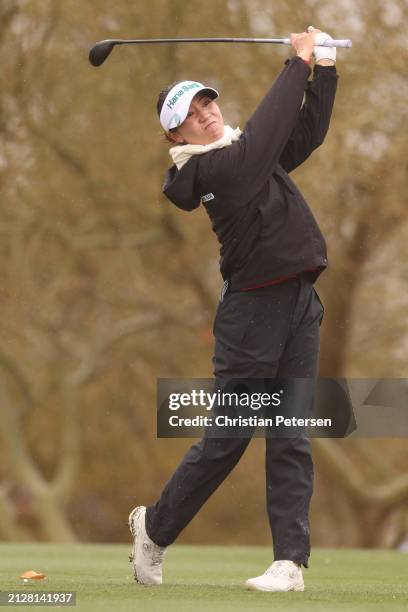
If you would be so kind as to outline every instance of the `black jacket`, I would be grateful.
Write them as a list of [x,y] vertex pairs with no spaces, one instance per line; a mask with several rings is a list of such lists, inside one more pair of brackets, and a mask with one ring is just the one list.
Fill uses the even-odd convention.
[[[328,130],[338,79],[335,67],[315,66],[312,82],[307,81],[312,70],[301,58],[296,56],[286,62],[282,71],[247,123],[239,140],[223,148],[192,156],[179,171],[174,164],[167,172],[163,189],[164,194],[181,209],[192,211],[203,202],[221,246],[220,270],[223,278],[230,281],[232,289],[242,289],[262,284],[279,277],[317,267],[314,280],[327,265],[326,243],[312,213],[300,192],[287,174],[300,165],[323,141]],[[304,93],[307,97],[301,109]]]

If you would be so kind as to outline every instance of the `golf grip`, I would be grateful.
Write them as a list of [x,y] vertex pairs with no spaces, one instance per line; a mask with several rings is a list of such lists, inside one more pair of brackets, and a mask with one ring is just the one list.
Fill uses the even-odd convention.
[[329,47],[350,48],[352,45],[352,41],[348,39],[335,39],[327,41],[321,46],[328,47]]
[[[333,40],[328,40],[318,46],[328,47],[349,48],[353,47],[352,46],[352,41],[349,39],[331,39]],[[284,39],[284,44],[286,44],[291,45],[290,40],[291,39],[288,38]],[[264,40],[267,41],[267,39]]]

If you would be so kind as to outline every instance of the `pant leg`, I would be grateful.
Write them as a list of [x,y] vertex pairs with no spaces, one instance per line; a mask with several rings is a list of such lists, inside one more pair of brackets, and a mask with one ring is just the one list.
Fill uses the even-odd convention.
[[167,546],[174,542],[178,535],[188,524],[211,495],[225,479],[238,462],[248,445],[251,438],[236,439],[232,438],[225,439],[209,438],[205,437],[190,448],[171,478],[166,485],[157,503],[147,508],[146,515],[146,530],[150,538],[157,544],[161,546]]
[[[178,535],[188,524],[211,495],[225,479],[238,462],[250,442],[251,434],[241,438],[213,438],[210,434],[191,447],[164,488],[158,501],[146,509],[146,530],[150,538],[159,546],[167,546],[174,542]],[[242,310],[236,310],[231,301],[227,299],[219,304],[214,325],[214,333],[216,340],[213,361],[216,380],[215,388],[222,388],[227,377],[224,364],[228,364],[228,374],[232,377],[240,377],[242,364],[246,373],[246,358],[241,351],[242,330],[246,329],[248,318]]]
[[[282,439],[266,437],[266,468],[267,510],[273,538],[274,556],[275,560],[288,559],[301,563],[307,568],[310,554],[309,506],[313,490],[313,480],[314,474],[310,440],[304,437]],[[278,375],[283,378],[316,378],[318,373],[319,345],[319,330],[323,315],[323,307],[312,285],[303,279],[299,281],[299,291],[290,331],[279,365]],[[313,384],[307,388],[310,396],[303,399],[310,407],[313,403]]]
[[302,564],[307,568],[310,554],[310,540],[309,511],[310,501],[313,491],[313,464],[309,439],[303,438],[290,438],[286,439],[274,438],[266,438],[266,446],[267,511],[273,539],[274,560],[282,559],[291,560]]

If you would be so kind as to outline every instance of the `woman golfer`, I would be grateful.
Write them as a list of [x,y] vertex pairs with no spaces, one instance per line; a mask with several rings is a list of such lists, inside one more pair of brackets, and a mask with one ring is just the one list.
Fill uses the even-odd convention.
[[[290,59],[247,123],[243,132],[225,125],[216,99],[219,92],[194,81],[177,82],[161,92],[158,103],[160,122],[173,146],[170,151],[174,164],[167,173],[163,192],[179,208],[190,211],[203,204],[221,245],[220,268],[225,282],[214,324],[215,348],[213,361],[216,380],[220,383],[230,379],[313,379],[318,375],[319,329],[325,311],[312,284],[327,266],[325,241],[307,204],[288,174],[305,161],[323,141],[328,129],[337,86],[336,49],[320,46],[329,35],[310,27],[307,32],[291,35],[291,42],[296,54]],[[187,453],[166,485],[157,503],[148,507],[138,506],[129,515],[129,527],[135,540],[131,559],[136,581],[146,585],[161,584],[164,553],[235,466],[249,443],[250,437],[203,437]],[[310,553],[309,506],[313,488],[313,464],[308,436],[266,438],[266,477],[267,509],[273,540],[274,561],[265,573],[246,582],[247,588],[265,591],[304,591],[302,565],[307,568]],[[301,398],[309,406],[312,398],[307,391]],[[312,55],[315,61],[312,81],[310,64]]]

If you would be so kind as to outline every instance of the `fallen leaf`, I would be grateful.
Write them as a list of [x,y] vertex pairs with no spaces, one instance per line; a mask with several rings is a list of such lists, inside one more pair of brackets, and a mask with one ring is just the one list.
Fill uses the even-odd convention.
[[41,580],[47,578],[47,575],[43,573],[39,573],[35,571],[31,570],[29,570],[25,572],[19,577],[22,579],[37,580]]

